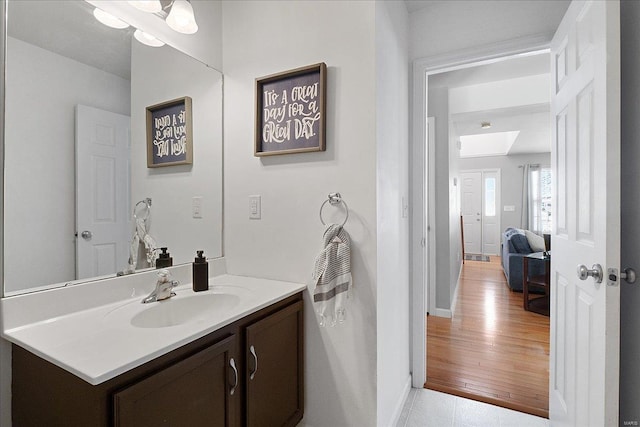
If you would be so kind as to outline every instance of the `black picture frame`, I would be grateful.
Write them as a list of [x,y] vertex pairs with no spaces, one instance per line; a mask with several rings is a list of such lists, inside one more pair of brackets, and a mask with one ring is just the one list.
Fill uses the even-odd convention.
[[255,139],[254,156],[266,156],[319,151],[326,151],[326,63],[319,63],[255,79],[256,81]]

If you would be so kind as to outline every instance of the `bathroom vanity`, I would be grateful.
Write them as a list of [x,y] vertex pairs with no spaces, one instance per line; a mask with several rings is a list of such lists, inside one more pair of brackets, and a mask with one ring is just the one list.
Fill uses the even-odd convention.
[[[209,291],[193,293],[187,284],[176,288],[177,296],[161,302],[141,305],[139,296],[3,330],[4,337],[13,342],[12,417],[15,426],[244,426],[295,426],[303,417],[303,285],[225,275],[214,279]],[[200,309],[222,299],[224,306],[213,310]],[[239,295],[237,299],[228,297],[235,292]]]

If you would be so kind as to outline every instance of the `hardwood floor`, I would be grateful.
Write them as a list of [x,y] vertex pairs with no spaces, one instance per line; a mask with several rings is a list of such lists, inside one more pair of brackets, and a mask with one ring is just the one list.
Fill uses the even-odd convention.
[[477,400],[548,418],[549,336],[549,317],[523,310],[523,293],[509,291],[501,266],[499,257],[491,257],[491,262],[465,261],[461,275],[455,312],[452,319],[433,316],[427,316],[427,377],[426,388]]

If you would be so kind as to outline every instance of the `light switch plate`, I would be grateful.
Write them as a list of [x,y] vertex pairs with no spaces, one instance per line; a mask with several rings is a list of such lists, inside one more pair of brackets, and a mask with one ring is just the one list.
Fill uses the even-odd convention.
[[261,219],[261,196],[259,195],[250,195],[249,198],[249,219]]
[[192,217],[198,219],[203,218],[203,214],[202,210],[203,204],[203,197],[199,196],[197,196],[192,198]]
[[403,196],[401,200],[401,214],[402,218],[408,218],[409,204],[408,206],[407,197],[405,196]]

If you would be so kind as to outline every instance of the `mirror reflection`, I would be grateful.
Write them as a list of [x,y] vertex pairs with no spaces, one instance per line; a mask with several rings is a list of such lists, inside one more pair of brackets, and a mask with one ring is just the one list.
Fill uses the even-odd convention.
[[[153,47],[141,44],[132,37],[135,28],[117,29],[106,27],[93,17],[93,7],[82,1],[9,1],[8,6],[8,31],[6,72],[4,289],[5,296],[93,278],[150,267],[149,248],[156,257],[160,247],[167,247],[174,265],[193,261],[197,250],[203,250],[208,258],[222,256],[222,75],[217,71],[169,46]],[[146,108],[182,97],[191,97],[193,128],[193,164],[147,168]],[[134,208],[144,227],[134,217]]]

